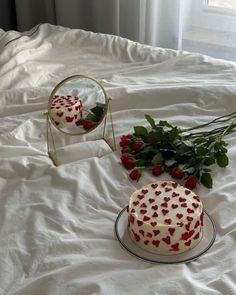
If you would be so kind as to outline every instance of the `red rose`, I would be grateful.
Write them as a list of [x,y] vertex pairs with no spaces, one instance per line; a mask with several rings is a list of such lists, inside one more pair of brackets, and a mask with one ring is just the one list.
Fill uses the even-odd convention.
[[128,170],[133,169],[135,165],[136,160],[132,158],[128,157],[128,158],[123,159],[122,163],[124,167]]
[[133,144],[132,145],[132,149],[137,152],[141,150],[142,148],[143,150],[144,145],[145,145],[143,141],[137,141]]
[[121,151],[122,155],[124,153],[129,153],[130,152],[130,148],[128,146],[124,146],[125,147],[122,147]]
[[191,190],[195,188],[197,183],[197,177],[193,175],[191,176],[187,179],[187,180],[185,184],[185,187]]
[[128,134],[129,135],[125,135],[121,136],[120,143],[120,147],[124,147],[128,146],[131,141],[132,137],[132,135]]
[[95,126],[93,122],[89,120],[83,120],[82,124],[84,129],[87,131],[91,129]]
[[132,155],[128,153],[123,153],[120,158],[122,163],[123,161],[124,160],[127,158],[132,158]]
[[133,169],[129,175],[132,180],[134,180],[138,181],[139,180],[141,176],[141,172],[139,170],[135,169],[134,170]]
[[157,166],[152,169],[152,173],[154,176],[158,176],[162,174],[164,171],[164,167],[162,165],[158,165],[160,166]]
[[184,171],[181,169],[177,167],[173,169],[171,173],[171,176],[174,178],[178,179],[182,179],[184,175]]

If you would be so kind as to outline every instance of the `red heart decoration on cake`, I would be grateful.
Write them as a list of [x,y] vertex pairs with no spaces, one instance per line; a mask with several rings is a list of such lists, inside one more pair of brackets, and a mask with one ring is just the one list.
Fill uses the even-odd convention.
[[67,108],[67,109],[70,113],[72,110],[72,108]]
[[200,235],[199,232],[193,237],[194,240],[198,239]]
[[178,222],[177,225],[180,225],[178,226],[183,227],[184,223],[182,222]]
[[151,203],[155,202],[155,199],[150,198],[149,201],[149,203]]
[[166,222],[164,223],[171,224],[172,223],[172,219],[169,218],[164,220]]
[[163,238],[162,237],[162,241],[169,245],[171,243],[170,238],[170,236],[168,236]]
[[161,191],[155,191],[155,193],[157,196],[161,194]]
[[56,112],[57,116],[62,117],[64,113],[62,112],[57,112],[57,114]]
[[183,214],[177,213],[176,215],[178,219],[181,219],[183,216]]
[[182,202],[181,207],[185,207],[186,208],[187,207],[187,203],[183,203]]
[[141,200],[144,198],[144,195],[137,195],[138,199]]
[[190,238],[192,238],[190,237],[194,234],[194,230],[190,230],[192,231],[188,231],[183,234],[182,233],[181,240],[188,240]]
[[186,246],[190,246],[191,244],[191,240],[188,241],[184,243]]
[[199,202],[200,202],[200,200],[199,196],[196,195],[192,197]]
[[201,222],[197,221],[194,227],[195,228],[196,228],[201,224],[199,223]]
[[139,230],[139,233],[142,234],[143,238],[144,237],[144,233],[145,235],[144,230]]
[[168,230],[171,236],[173,236],[174,232],[175,232],[175,228],[169,228]]
[[75,117],[66,116],[66,121],[69,123],[73,122],[74,118]]
[[143,221],[137,220],[137,222],[138,226],[142,226],[143,225]]
[[158,240],[153,240],[152,243],[154,245],[157,247],[159,247],[160,241]]
[[178,184],[179,183],[173,182],[172,185],[173,188],[177,188]]
[[156,189],[158,186],[158,184],[154,183],[150,185],[152,186],[151,187],[154,189]]
[[169,210],[163,209],[162,209],[161,213],[162,212],[164,216],[168,213],[169,213]]
[[141,193],[142,192],[144,194],[148,193],[148,190],[146,189],[142,189]]
[[172,188],[170,188],[166,187],[165,190],[165,192],[168,192],[172,190]]
[[193,219],[193,217],[187,216],[187,219],[190,223]]
[[158,216],[157,212],[154,212],[152,216],[152,217],[156,217],[154,218],[158,217]]
[[172,197],[176,197],[180,195],[179,193],[173,192],[172,195]]
[[134,218],[131,214],[129,217],[130,217],[130,221],[133,225],[134,221]]
[[177,204],[173,204],[171,205],[172,209],[175,209],[179,206]]
[[140,206],[140,207],[147,208],[147,205],[144,203],[143,202]]
[[204,212],[202,212],[200,216],[201,224],[203,226]]
[[149,231],[146,235],[147,237],[152,238],[152,235]]
[[200,205],[196,203],[192,203],[192,205],[196,210],[199,206]]
[[167,203],[170,199],[169,197],[164,197],[164,199]]
[[185,227],[189,232],[190,228],[191,223],[189,223],[185,225]]
[[161,206],[167,208],[168,207],[168,203],[166,202],[162,203],[161,202]]
[[141,214],[146,214],[147,212],[147,210],[143,209],[141,210],[140,211]]
[[185,194],[188,195],[192,192],[189,190],[185,190]]
[[144,216],[143,221],[147,221],[150,220],[150,217],[146,216]]
[[156,205],[152,206],[153,211],[154,210],[157,210],[159,208],[157,207],[159,206]]
[[131,213],[135,213],[135,209],[133,208],[132,207]]
[[58,126],[60,123],[56,121],[54,123]]
[[144,243],[146,245],[148,245],[149,241],[147,240],[145,240]]
[[153,230],[154,236],[157,236],[160,232],[160,230]]
[[75,113],[74,118],[77,119],[78,115],[76,114]]
[[134,200],[133,205],[137,206],[139,203],[139,201],[135,201]]
[[151,223],[152,227],[155,227],[157,224],[157,222],[151,222],[150,225]]
[[167,184],[167,182],[164,182],[160,185],[163,187],[165,187]]
[[189,214],[194,213],[194,210],[193,210],[189,208],[188,207],[187,211]]
[[179,202],[185,202],[187,200],[184,198],[180,197],[179,200]]
[[137,234],[134,235],[136,241],[138,241],[136,242],[140,241],[140,236]]
[[172,245],[171,246],[171,251],[179,251],[179,243],[177,243]]

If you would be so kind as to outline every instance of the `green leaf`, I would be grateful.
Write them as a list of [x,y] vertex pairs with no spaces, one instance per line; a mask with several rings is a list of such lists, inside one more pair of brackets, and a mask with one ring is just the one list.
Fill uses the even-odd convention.
[[152,128],[156,127],[154,126],[156,125],[154,120],[150,115],[146,114],[145,113],[145,117],[147,121],[148,121]]
[[212,188],[212,185],[213,183],[211,175],[208,173],[204,173],[201,175],[201,179],[200,180],[203,185],[208,188]]
[[92,112],[92,113],[99,117],[101,117],[103,115],[104,111],[102,107],[98,106],[95,107],[89,110]]
[[208,157],[206,157],[204,161],[204,165],[209,166],[214,164],[215,162],[215,158],[212,156]]
[[135,163],[135,167],[144,167],[149,163],[147,161],[143,160],[137,160]]
[[146,140],[148,141],[146,142],[153,144],[158,143],[162,140],[163,136],[162,133],[151,131],[147,136]]
[[145,127],[141,126],[135,126],[134,129],[135,132],[135,136],[141,136],[149,134],[148,133],[147,129]]
[[178,163],[173,159],[171,159],[166,161],[165,160],[165,164],[168,168],[169,167],[173,166]]
[[158,152],[160,153],[158,153],[153,157],[152,162],[154,165],[159,165],[163,163],[163,158],[162,153]]
[[217,154],[216,161],[219,166],[223,168],[225,168],[229,163],[228,157],[224,154]]

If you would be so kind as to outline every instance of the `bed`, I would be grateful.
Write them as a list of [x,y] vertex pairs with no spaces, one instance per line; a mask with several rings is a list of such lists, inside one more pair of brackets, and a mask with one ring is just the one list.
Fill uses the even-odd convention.
[[[235,110],[236,86],[236,64],[198,54],[142,45],[120,37],[44,24],[40,24],[28,32],[0,31],[0,157],[0,294],[26,295],[31,294],[77,294],[81,295],[94,294],[176,294],[223,294],[231,295],[236,294],[236,167],[236,133],[227,137],[230,165],[225,169],[215,169],[213,173],[214,185],[211,190],[199,185],[197,190],[207,211],[216,223],[216,241],[204,255],[189,263],[169,264],[156,264],[138,259],[123,249],[114,235],[114,224],[118,214],[127,205],[131,192],[156,179],[148,172],[137,182],[130,180],[126,171],[120,164],[120,147],[113,151],[101,141],[94,141],[94,133],[76,137],[55,135],[64,152],[62,164],[56,167],[47,154],[45,113],[50,92],[62,79],[77,74],[92,76],[100,81],[112,99],[111,106],[116,142],[119,143],[120,136],[132,132],[135,125],[147,125],[144,114],[149,114],[158,120],[166,120],[181,127],[188,127],[205,122]],[[159,179],[167,179],[168,175],[162,175]]]

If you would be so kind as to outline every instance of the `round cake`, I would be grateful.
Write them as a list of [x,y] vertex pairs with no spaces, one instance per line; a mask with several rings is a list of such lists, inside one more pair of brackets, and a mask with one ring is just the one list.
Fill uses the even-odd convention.
[[198,195],[175,182],[169,181],[152,183],[134,192],[130,198],[129,204],[127,208],[128,212],[128,227],[129,233],[133,241],[140,247],[150,252],[165,255],[169,255],[186,252],[196,246],[202,237],[202,230],[204,214],[202,203]]
[[54,123],[58,128],[61,128],[72,125],[76,125],[77,121],[82,118],[83,114],[83,106],[80,97],[68,95],[66,96],[55,95],[52,99],[51,106],[50,105],[51,116]]

